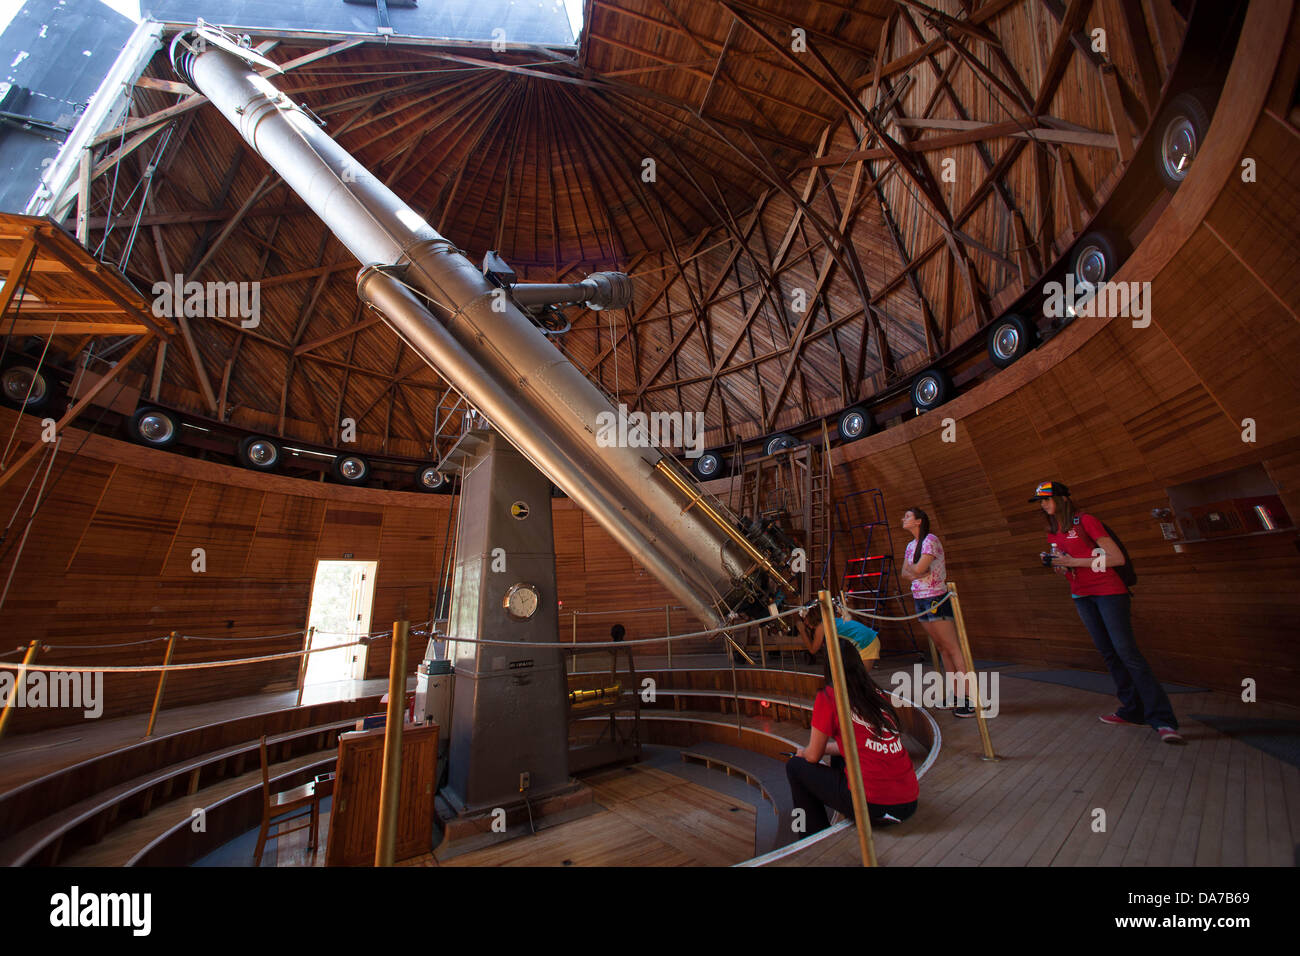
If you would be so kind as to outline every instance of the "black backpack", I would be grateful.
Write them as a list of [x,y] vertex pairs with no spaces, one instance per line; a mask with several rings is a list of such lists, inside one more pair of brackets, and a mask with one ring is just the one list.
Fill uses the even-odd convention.
[[[1118,535],[1107,525],[1096,518],[1102,526],[1107,536],[1111,538],[1119,548],[1126,562],[1120,566],[1108,568],[1117,574],[1125,586],[1130,589],[1136,585],[1138,576],[1128,550]],[[1079,535],[1083,538],[1092,542],[1090,551],[1098,546],[1083,529],[1081,521],[1085,514],[1079,514],[1073,520]]]

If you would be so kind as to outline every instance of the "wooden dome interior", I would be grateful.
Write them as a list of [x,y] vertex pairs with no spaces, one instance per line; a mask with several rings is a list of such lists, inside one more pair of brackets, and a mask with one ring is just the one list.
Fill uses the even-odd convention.
[[[704,411],[710,444],[722,445],[805,423],[880,394],[976,334],[1063,253],[1122,173],[1174,62],[1184,25],[1176,4],[1048,3],[1006,0],[944,11],[922,3],[682,2],[591,3],[578,48],[493,48],[489,42],[391,44],[253,35],[254,43],[287,72],[276,82],[315,112],[345,148],[475,260],[495,249],[528,280],[571,281],[597,269],[625,270],[636,279],[633,308],[609,315],[571,309],[573,327],[558,343],[589,376],[634,409]],[[455,401],[440,378],[355,301],[355,262],[217,113],[176,79],[160,51],[135,88],[129,120],[98,139],[109,147],[94,171],[89,243],[143,289],[178,272],[188,280],[261,282],[261,324],[248,330],[232,319],[186,321],[182,339],[165,354],[140,357],[135,368],[155,400],[243,427],[333,446],[342,419],[355,420],[362,450],[425,458],[447,445],[442,412]],[[1108,31],[1105,57],[1091,49],[1097,29]]]

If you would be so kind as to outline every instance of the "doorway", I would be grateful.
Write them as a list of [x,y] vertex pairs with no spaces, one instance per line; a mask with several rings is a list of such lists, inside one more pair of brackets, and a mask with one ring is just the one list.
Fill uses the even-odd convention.
[[317,561],[313,584],[308,622],[312,649],[329,648],[309,655],[304,682],[305,686],[348,680],[364,679],[367,647],[355,642],[370,631],[377,561]]

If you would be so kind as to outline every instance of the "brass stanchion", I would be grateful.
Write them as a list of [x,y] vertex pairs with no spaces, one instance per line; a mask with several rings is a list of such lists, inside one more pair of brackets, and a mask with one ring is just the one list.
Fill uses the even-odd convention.
[[982,759],[989,761],[997,761],[1002,759],[995,754],[984,714],[983,703],[979,694],[977,677],[975,671],[974,659],[970,647],[955,583],[950,581],[947,584],[954,613],[961,651],[970,667],[968,685],[969,696],[972,700],[984,751]]
[[13,688],[4,704],[3,709],[0,713],[0,738],[3,738],[4,733],[11,716],[14,704],[14,699],[24,686],[26,670],[27,665],[31,664],[39,651],[40,643],[36,640],[31,640],[23,660],[16,673]]
[[386,722],[381,783],[380,807],[375,860],[376,867],[394,865],[399,803],[402,757],[402,735],[406,693],[405,666],[410,624],[408,620],[394,622],[389,681],[389,698]]
[[734,652],[740,654],[749,665],[753,666],[755,663],[753,659],[731,638],[729,634],[723,634],[729,648],[729,656],[733,669],[734,667],[734,656],[731,652],[734,648]]
[[[671,637],[671,605],[665,605],[665,637]],[[666,641],[667,651],[667,669],[672,670],[672,641]]]
[[869,816],[868,803],[864,792],[851,708],[847,694],[843,664],[840,654],[838,631],[835,624],[830,592],[821,589],[818,593],[821,610],[827,651],[831,666],[833,688],[841,736],[842,755],[845,759],[856,821],[861,858],[864,866],[873,867],[877,865]]
[[[161,702],[168,672],[164,670],[159,672],[159,679],[151,712],[146,731],[145,737],[152,736]],[[163,663],[164,667],[170,665],[177,637],[177,632],[173,631],[170,633]]]
[[305,679],[309,658],[309,654],[314,637],[315,626],[311,626],[307,630],[304,639],[303,654],[299,660],[296,706],[301,706],[305,688]]

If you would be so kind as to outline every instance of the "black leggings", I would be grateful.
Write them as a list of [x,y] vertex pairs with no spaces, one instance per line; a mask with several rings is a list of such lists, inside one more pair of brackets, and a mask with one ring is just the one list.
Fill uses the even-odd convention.
[[[810,763],[802,757],[795,756],[787,760],[786,769],[794,807],[805,812],[806,834],[815,833],[829,826],[826,806],[838,811],[850,819],[854,818],[851,793],[845,771],[845,760],[839,756],[832,756],[830,766]],[[914,800],[906,804],[890,805],[868,803],[869,816],[873,827],[885,826],[905,820],[915,812],[918,802]]]

